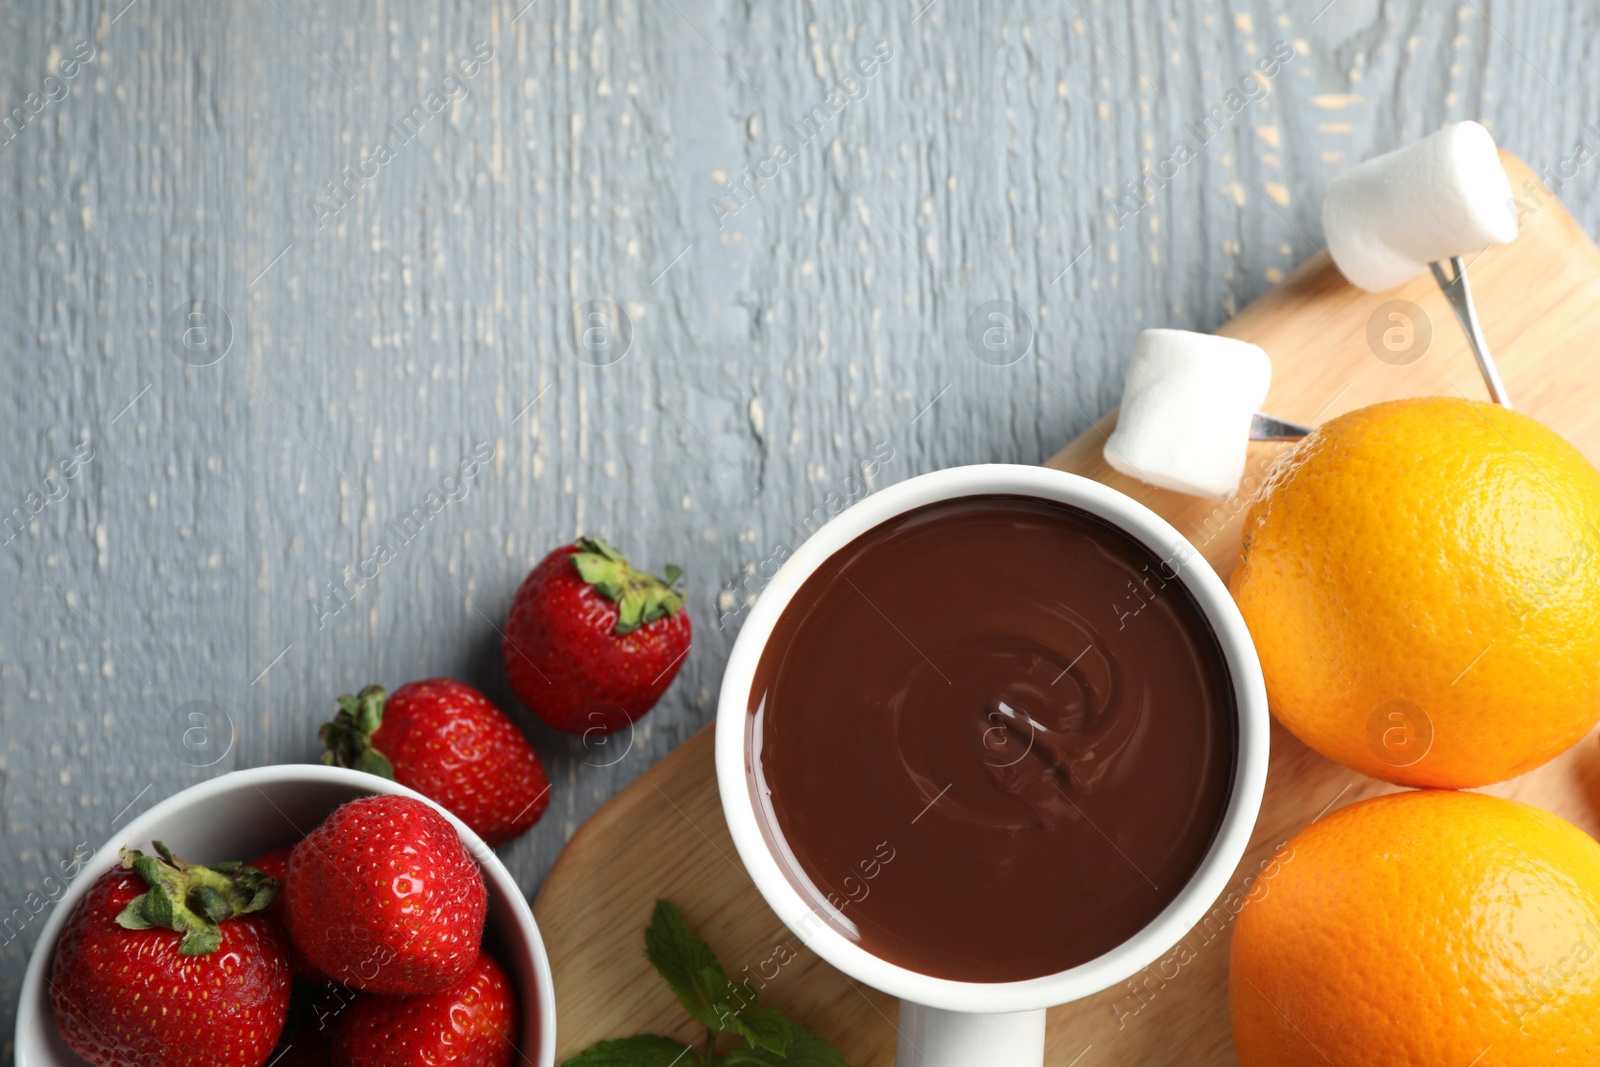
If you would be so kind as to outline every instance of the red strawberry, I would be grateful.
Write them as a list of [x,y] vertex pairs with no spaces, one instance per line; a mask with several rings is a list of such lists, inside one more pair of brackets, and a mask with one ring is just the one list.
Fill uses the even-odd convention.
[[490,955],[481,952],[465,977],[450,989],[430,994],[405,997],[365,997],[353,1005],[337,1025],[332,1042],[333,1061],[348,1067],[427,1067],[447,1063],[457,1067],[509,1067],[518,1056],[519,1014],[511,980]]
[[287,886],[288,926],[295,943],[312,963],[331,978],[357,989],[378,993],[413,994],[445,990],[460,980],[476,959],[486,915],[487,892],[481,875],[451,824],[431,806],[408,796],[376,795],[343,804],[293,849]]
[[436,678],[405,684],[385,700],[385,691],[379,686],[366,686],[358,696],[341,695],[336,719],[322,727],[319,737],[326,749],[321,762],[360,769],[392,779],[426,795],[458,815],[492,847],[516,837],[536,823],[548,805],[549,781],[536,753],[516,726],[478,690],[450,679]]
[[274,923],[257,913],[272,902],[278,882],[238,863],[200,867],[183,863],[157,841],[158,858],[124,848],[123,867],[101,877],[70,915],[57,945],[50,978],[52,1011],[60,1036],[71,1049],[97,1067],[262,1067],[282,1032],[290,998],[290,975],[286,948]]
[[505,627],[502,654],[512,688],[525,705],[552,727],[572,733],[611,732],[635,721],[653,707],[671,683],[691,644],[691,624],[680,593],[673,589],[682,571],[675,566],[667,566],[665,579],[636,571],[618,551],[599,539],[584,538],[550,552],[526,578],[514,598]]
[[[315,967],[293,943],[289,936],[286,923],[287,894],[281,887],[277,896],[263,913],[263,917],[280,930],[287,948],[292,977],[312,981],[327,981],[326,977]],[[249,865],[286,887],[292,847],[284,847],[262,855],[250,861]]]

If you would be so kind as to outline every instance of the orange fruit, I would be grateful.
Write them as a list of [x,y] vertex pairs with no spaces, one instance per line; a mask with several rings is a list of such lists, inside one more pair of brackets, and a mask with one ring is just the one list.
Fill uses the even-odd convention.
[[1229,584],[1259,651],[1272,712],[1290,731],[1321,754],[1368,775],[1411,786],[1468,787],[1499,781],[1538,766],[1574,744],[1600,717],[1600,473],[1569,443],[1531,418],[1489,403],[1453,398],[1420,398],[1376,404],[1333,419],[1302,441],[1276,464],[1245,520],[1243,557]]
[[1413,1067],[1417,1065],[1492,1067],[1593,1064],[1600,1053],[1600,845],[1574,826],[1538,808],[1485,795],[1447,791],[1410,791],[1354,804],[1307,826],[1278,853],[1275,877],[1259,881],[1235,922],[1230,963],[1230,1005],[1235,1045],[1243,1067]]

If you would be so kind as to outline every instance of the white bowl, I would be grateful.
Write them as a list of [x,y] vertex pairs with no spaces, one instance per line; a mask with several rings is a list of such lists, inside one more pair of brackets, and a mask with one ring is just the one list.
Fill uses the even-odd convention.
[[555,1059],[555,1008],[550,963],[528,903],[508,871],[485,843],[453,814],[405,786],[358,771],[304,763],[264,767],[225,774],[177,793],[132,820],[86,862],[53,908],[23,977],[15,1039],[16,1067],[84,1067],[84,1061],[69,1050],[56,1034],[49,998],[49,973],[60,929],[96,879],[119,864],[119,851],[124,845],[149,850],[152,839],[160,839],[182,858],[197,862],[244,860],[297,842],[343,802],[379,793],[404,795],[429,803],[448,819],[481,867],[489,891],[485,943],[518,985],[523,1023],[521,1066],[553,1067]]
[[[1204,917],[1227,886],[1246,849],[1260,807],[1268,767],[1269,713],[1260,665],[1246,625],[1223,582],[1188,541],[1166,521],[1135,500],[1103,484],[1082,477],[1042,467],[996,464],[952,468],[911,478],[862,499],[820,528],[779,568],[750,613],[732,649],[719,697],[715,744],[717,774],[723,809],[735,846],[752,880],[779,918],[824,960],[857,980],[916,1005],[956,1013],[1037,1013],[1038,1041],[1042,1043],[1043,1009],[1085,997],[1117,984],[1157,960]],[[817,917],[772,852],[748,785],[747,738],[750,693],[756,668],[776,623],[804,582],[830,556],[882,522],[918,507],[955,498],[993,494],[1017,495],[1067,504],[1106,520],[1166,561],[1201,609],[1220,645],[1231,678],[1237,722],[1237,759],[1228,806],[1209,849],[1187,886],[1142,930],[1100,957],[1057,973],[1025,981],[974,983],[927,976],[874,956]],[[1008,1061],[991,1047],[999,1039],[989,1034],[990,1054],[977,1057],[989,1066]]]

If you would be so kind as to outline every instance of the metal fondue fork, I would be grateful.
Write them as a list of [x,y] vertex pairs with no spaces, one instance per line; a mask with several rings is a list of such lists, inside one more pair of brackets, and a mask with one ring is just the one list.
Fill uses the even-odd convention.
[[[1501,377],[1491,355],[1480,325],[1473,300],[1464,262],[1461,256],[1453,256],[1449,261],[1454,277],[1447,274],[1441,261],[1430,263],[1432,272],[1464,331],[1490,395],[1495,402],[1508,409],[1512,407]],[[1257,412],[1251,420],[1250,441],[1290,441],[1302,438],[1311,432],[1313,428]]]

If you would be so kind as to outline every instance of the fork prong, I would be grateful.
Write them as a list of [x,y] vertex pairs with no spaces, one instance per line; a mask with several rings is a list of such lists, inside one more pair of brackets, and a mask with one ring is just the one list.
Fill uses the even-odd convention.
[[1441,262],[1430,263],[1432,272],[1466,335],[1478,366],[1492,399],[1508,409],[1512,406],[1500,375],[1491,355],[1477,315],[1463,258],[1455,255],[1449,260],[1454,276],[1447,275]]
[[1312,428],[1258,412],[1252,416],[1249,439],[1253,441],[1288,441],[1299,440],[1312,432]]

